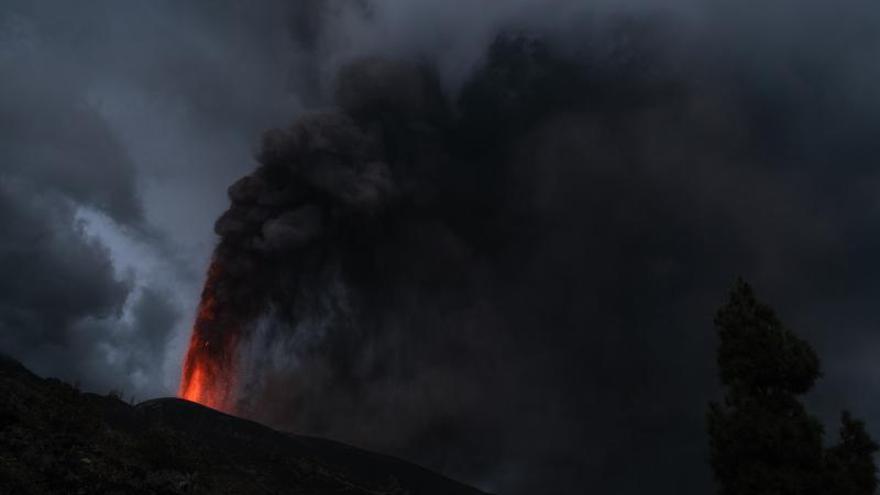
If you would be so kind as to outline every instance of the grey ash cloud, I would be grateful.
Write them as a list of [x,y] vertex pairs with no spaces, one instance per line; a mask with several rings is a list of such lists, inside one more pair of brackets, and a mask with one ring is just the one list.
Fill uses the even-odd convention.
[[[877,38],[836,25],[820,25],[835,34],[838,51],[816,52],[804,25],[779,19],[778,29],[799,42],[741,39],[747,29],[765,29],[750,15],[729,22],[715,11],[699,22],[677,11],[584,16],[585,32],[514,31],[495,38],[469,76],[456,86],[432,58],[358,58],[338,71],[334,110],[305,117],[288,129],[267,133],[256,171],[230,189],[233,205],[218,223],[221,258],[244,268],[240,279],[254,316],[243,366],[252,376],[241,398],[240,412],[281,427],[332,437],[408,457],[502,493],[572,493],[584,488],[635,494],[649,484],[661,492],[708,490],[702,406],[715,390],[711,316],[736,274],[751,279],[798,329],[824,348],[854,351],[873,329],[855,321],[826,320],[830,287],[858,301],[866,288],[856,267],[873,266],[869,258],[853,258],[853,247],[873,245],[867,232],[877,216],[868,184],[873,184],[869,132],[876,95],[851,93],[846,47],[877,48]],[[845,391],[861,386],[831,371],[815,400],[822,405],[831,394],[871,416],[871,406]],[[364,189],[383,206],[352,202],[352,192]],[[290,204],[262,207],[260,196],[289,198]],[[375,163],[386,186],[378,189],[366,164]],[[829,371],[841,366],[836,351],[827,357]],[[833,332],[844,323],[849,344]]]

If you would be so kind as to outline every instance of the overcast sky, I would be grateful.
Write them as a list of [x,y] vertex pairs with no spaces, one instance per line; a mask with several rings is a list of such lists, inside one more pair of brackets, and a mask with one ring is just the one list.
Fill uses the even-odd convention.
[[[644,80],[667,77],[695,97],[615,121],[631,139],[627,145],[581,139],[599,125],[583,116],[548,119],[527,136],[533,148],[510,146],[512,168],[548,164],[524,176],[535,186],[534,211],[542,218],[566,218],[535,254],[527,280],[543,287],[562,281],[541,311],[564,312],[567,324],[583,317],[586,337],[577,341],[598,364],[573,367],[640,390],[627,396],[594,383],[532,416],[551,439],[512,442],[508,458],[484,469],[453,467],[486,488],[512,493],[555,476],[558,463],[566,482],[604,483],[610,494],[646,490],[636,481],[626,482],[626,449],[640,440],[683,444],[676,453],[694,468],[657,455],[659,448],[641,446],[634,460],[657,464],[649,471],[660,489],[702,490],[707,482],[701,424],[705,403],[714,393],[711,316],[735,275],[745,275],[787,323],[818,347],[825,376],[809,400],[823,419],[833,420],[840,408],[849,407],[880,437],[880,403],[873,399],[880,382],[875,350],[880,344],[880,262],[880,215],[877,131],[880,119],[880,6],[865,0],[837,2],[779,0],[752,7],[722,0],[699,2],[516,0],[483,3],[461,0],[140,1],[96,0],[87,2],[0,0],[0,349],[43,375],[59,377],[100,393],[114,389],[139,400],[176,393],[184,349],[209,259],[215,244],[214,221],[228,207],[227,186],[252,170],[262,131],[291,123],[306,110],[330,107],[336,71],[362,54],[430,64],[450,102],[486,62],[488,47],[502,30],[540,34],[559,56],[598,74],[627,56],[661,74],[635,75],[632,92],[607,97],[615,105],[643,95]],[[568,462],[577,442],[610,442],[600,430],[622,431],[628,420],[636,425],[618,445],[589,447],[586,462]],[[603,408],[590,400],[615,405],[590,417],[597,423],[613,417],[619,424],[584,428],[563,441],[574,418]],[[544,403],[576,388],[529,383]],[[534,363],[576,359],[559,343]],[[621,14],[649,20],[647,29],[612,23]],[[598,295],[608,304],[568,304],[560,300]],[[579,156],[612,158],[591,161],[588,175],[579,169]],[[607,82],[590,78],[586,95]],[[640,399],[639,412],[616,408]],[[603,259],[580,262],[586,249]],[[660,394],[650,386],[675,383]],[[538,472],[526,481],[517,470]]]

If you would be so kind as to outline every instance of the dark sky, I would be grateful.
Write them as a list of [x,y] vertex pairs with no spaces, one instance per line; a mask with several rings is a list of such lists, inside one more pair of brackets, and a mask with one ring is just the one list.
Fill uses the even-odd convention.
[[[848,407],[880,437],[880,408],[871,397],[880,384],[877,364],[880,226],[878,154],[880,117],[880,8],[873,2],[770,1],[755,7],[725,0],[661,2],[506,1],[483,4],[457,0],[43,2],[0,0],[0,349],[36,370],[102,392],[115,389],[141,399],[174,394],[205,268],[215,244],[214,221],[228,206],[227,185],[253,170],[262,132],[340,103],[350,115],[363,95],[391,93],[406,103],[413,78],[382,62],[365,67],[392,82],[369,86],[369,77],[348,71],[349,100],[334,99],[338,71],[364,55],[427,68],[447,118],[405,109],[398,158],[387,158],[405,206],[385,236],[370,230],[368,251],[392,267],[384,276],[366,269],[314,285],[338,297],[337,285],[374,297],[356,328],[302,355],[279,343],[270,361],[283,362],[281,385],[266,388],[263,417],[276,425],[397,453],[498,493],[705,493],[710,484],[702,422],[706,401],[716,396],[712,316],[736,275],[746,277],[789,325],[813,343],[823,361],[824,377],[807,401],[826,422]],[[502,40],[539,40],[505,58]],[[320,374],[347,366],[347,387]],[[399,169],[403,155],[425,168]],[[363,251],[341,244],[335,252]]]

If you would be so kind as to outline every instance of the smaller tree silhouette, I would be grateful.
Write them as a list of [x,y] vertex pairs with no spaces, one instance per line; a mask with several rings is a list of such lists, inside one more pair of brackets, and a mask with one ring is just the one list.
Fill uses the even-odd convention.
[[877,469],[873,461],[873,455],[878,449],[878,444],[866,433],[865,424],[862,420],[853,419],[848,411],[842,412],[839,443],[827,450],[825,458],[825,493],[837,495],[860,495],[873,494],[877,485]]
[[723,404],[710,403],[707,420],[710,439],[710,462],[722,495],[810,495],[815,494],[870,495],[876,486],[876,473],[872,456],[878,447],[865,431],[864,423],[853,419],[844,412],[840,443],[826,451],[822,445],[823,428],[816,418],[806,412],[798,397],[810,390],[820,376],[820,361],[809,344],[784,326],[771,308],[757,300],[750,286],[740,279],[736,281],[727,303],[719,309],[714,321],[719,333],[718,363],[721,381],[726,390]]

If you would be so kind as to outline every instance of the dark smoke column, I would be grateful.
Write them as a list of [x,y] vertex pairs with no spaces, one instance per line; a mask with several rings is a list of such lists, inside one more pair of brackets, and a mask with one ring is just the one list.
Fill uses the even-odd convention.
[[179,396],[226,412],[239,412],[250,384],[259,379],[261,363],[248,361],[241,353],[242,346],[250,343],[261,318],[279,320],[291,335],[302,321],[324,318],[321,313],[339,313],[327,309],[329,278],[338,277],[344,246],[380,216],[389,203],[395,189],[390,170],[383,157],[381,139],[367,131],[343,110],[307,114],[288,129],[267,131],[258,158],[260,166],[251,174],[239,180],[228,189],[231,206],[217,221],[214,229],[221,239],[215,251],[208,273],[184,366]]

